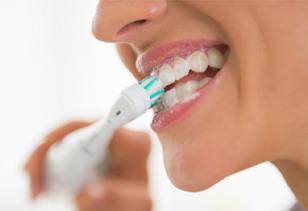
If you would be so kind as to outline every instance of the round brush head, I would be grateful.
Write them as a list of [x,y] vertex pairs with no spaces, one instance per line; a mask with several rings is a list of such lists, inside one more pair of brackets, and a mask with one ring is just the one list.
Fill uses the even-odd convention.
[[149,97],[150,101],[150,106],[151,108],[155,106],[159,101],[161,97],[164,93],[163,83],[161,81],[158,76],[152,75],[153,76],[148,76],[143,79],[144,80],[139,81],[139,85],[141,85],[146,92]]

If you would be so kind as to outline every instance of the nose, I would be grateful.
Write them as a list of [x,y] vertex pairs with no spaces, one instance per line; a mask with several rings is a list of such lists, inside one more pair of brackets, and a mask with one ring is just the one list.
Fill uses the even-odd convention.
[[135,1],[127,0],[101,0],[98,5],[96,14],[93,23],[93,33],[96,38],[103,41],[110,42],[132,42],[137,39],[141,39],[142,35],[149,34],[147,30],[151,30],[152,37],[154,32],[152,26],[156,25],[155,26],[157,32],[160,24],[167,10],[167,0],[133,0]]

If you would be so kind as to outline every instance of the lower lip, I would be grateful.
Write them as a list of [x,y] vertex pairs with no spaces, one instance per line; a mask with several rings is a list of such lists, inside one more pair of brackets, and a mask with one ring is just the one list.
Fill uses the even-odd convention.
[[208,98],[210,94],[214,91],[214,89],[220,82],[221,81],[225,71],[227,63],[226,63],[223,68],[219,71],[211,81],[203,87],[197,92],[196,93],[196,97],[195,97],[188,101],[174,106],[169,109],[168,111],[160,112],[154,115],[154,117],[151,125],[152,129],[156,132],[160,132],[169,128],[176,125],[178,122],[182,121],[200,104]]

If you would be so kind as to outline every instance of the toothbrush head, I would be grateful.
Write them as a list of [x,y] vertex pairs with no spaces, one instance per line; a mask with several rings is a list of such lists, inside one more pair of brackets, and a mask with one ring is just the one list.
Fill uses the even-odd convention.
[[148,76],[146,77],[142,80],[138,82],[141,87],[145,90],[149,98],[150,102],[150,106],[151,108],[158,104],[159,101],[161,97],[164,93],[163,83],[161,81],[158,76],[152,75],[153,76]]
[[147,77],[135,84],[123,90],[120,97],[116,102],[112,108],[108,119],[112,122],[115,124],[115,128],[123,125],[138,117],[143,114],[149,109],[153,107],[159,103],[160,99],[164,93],[164,89],[163,84],[157,76],[153,75]]

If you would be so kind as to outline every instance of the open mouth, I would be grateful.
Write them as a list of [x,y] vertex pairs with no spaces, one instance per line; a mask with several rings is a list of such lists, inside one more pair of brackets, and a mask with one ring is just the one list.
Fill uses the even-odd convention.
[[216,75],[223,66],[227,56],[228,48],[222,45],[223,46],[215,46],[208,49],[204,51],[200,50],[195,51],[186,58],[175,56],[173,60],[172,64],[163,64],[159,70],[154,70],[154,74],[158,75],[164,85],[165,91],[166,91],[161,100],[154,108],[155,113],[166,111],[174,106],[178,104],[184,103],[198,96],[198,90],[207,85]]
[[[224,65],[229,54],[229,49],[227,45],[223,44],[213,44],[209,45],[208,42],[200,41],[183,41],[172,47],[167,48],[167,52],[155,52],[155,54],[162,55],[166,53],[167,57],[160,57],[156,64],[151,67],[149,66],[146,68],[151,68],[151,74],[157,75],[164,84],[165,93],[157,105],[153,108],[155,114],[152,125],[152,128],[157,131],[166,127],[177,120],[182,116],[207,93],[207,91],[216,79]],[[146,73],[150,74],[150,71]]]

